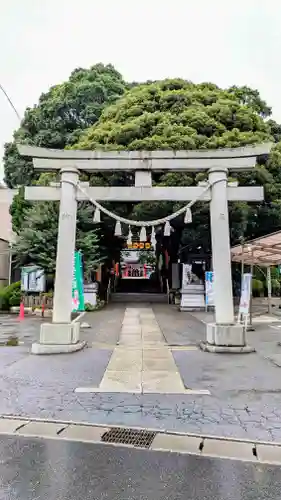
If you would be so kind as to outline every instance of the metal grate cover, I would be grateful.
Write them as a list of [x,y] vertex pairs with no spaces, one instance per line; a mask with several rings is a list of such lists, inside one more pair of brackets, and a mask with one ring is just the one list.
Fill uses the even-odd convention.
[[153,440],[156,435],[156,432],[149,431],[145,430],[140,430],[120,428],[112,428],[108,431],[103,434],[101,439],[103,442],[124,444],[142,448],[149,448]]

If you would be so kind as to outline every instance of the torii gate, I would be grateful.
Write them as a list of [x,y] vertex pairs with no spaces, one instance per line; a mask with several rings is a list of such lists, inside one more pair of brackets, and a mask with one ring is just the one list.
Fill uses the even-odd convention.
[[[60,204],[53,316],[52,323],[41,325],[40,342],[32,346],[32,353],[72,352],[81,349],[84,345],[79,339],[79,323],[71,323],[73,258],[75,249],[77,202],[91,198],[98,201],[114,201],[131,202],[164,200],[184,202],[199,199],[210,202],[211,234],[213,267],[215,275],[215,324],[207,324],[207,342],[201,347],[211,352],[249,352],[250,348],[246,345],[244,327],[234,323],[228,209],[228,201],[263,201],[263,187],[238,187],[227,181],[228,171],[244,171],[254,169],[257,156],[269,154],[272,146],[271,142],[260,145],[230,149],[178,151],[119,151],[115,152],[60,150],[47,149],[25,145],[18,145],[18,150],[21,155],[33,158],[34,169],[44,171],[61,171],[61,184],[49,187],[35,186],[25,188],[25,196],[26,200],[50,201],[59,200]],[[135,187],[91,187],[87,184],[83,184],[83,191],[77,188],[80,170],[89,172],[104,171],[135,171]],[[207,171],[210,187],[204,192],[204,186],[188,187],[152,187],[152,171],[167,171],[190,172]]]

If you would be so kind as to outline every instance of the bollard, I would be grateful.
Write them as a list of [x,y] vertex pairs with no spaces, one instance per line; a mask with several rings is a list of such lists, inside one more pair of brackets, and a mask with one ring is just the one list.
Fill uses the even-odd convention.
[[20,304],[19,318],[17,319],[22,320],[24,319],[24,304],[22,301]]

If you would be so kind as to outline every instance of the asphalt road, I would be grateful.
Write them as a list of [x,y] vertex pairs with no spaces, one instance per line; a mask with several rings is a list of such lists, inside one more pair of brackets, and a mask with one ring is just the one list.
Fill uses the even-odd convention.
[[130,449],[105,445],[19,437],[0,435],[0,500],[7,500],[91,500],[182,500],[261,500],[265,499],[280,500],[281,467],[276,467],[235,461]]

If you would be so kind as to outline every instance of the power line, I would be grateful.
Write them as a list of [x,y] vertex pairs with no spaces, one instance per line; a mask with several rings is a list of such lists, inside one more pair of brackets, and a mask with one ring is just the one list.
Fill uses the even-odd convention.
[[12,107],[20,122],[21,122],[21,118],[20,115],[17,110],[9,96],[1,84],[0,83],[0,88],[3,93],[11,106]]

